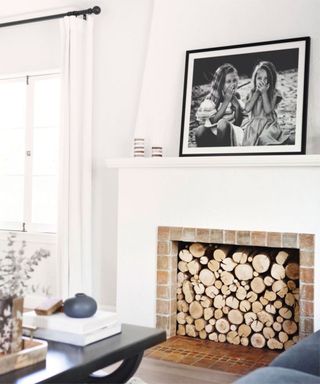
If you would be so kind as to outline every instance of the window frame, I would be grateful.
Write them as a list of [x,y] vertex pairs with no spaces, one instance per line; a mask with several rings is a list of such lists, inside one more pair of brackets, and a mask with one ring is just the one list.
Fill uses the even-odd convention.
[[54,225],[42,223],[32,223],[32,188],[33,166],[33,138],[34,128],[33,124],[34,118],[34,83],[37,78],[46,79],[54,77],[61,77],[61,71],[57,69],[48,69],[50,70],[15,74],[13,75],[6,75],[0,76],[0,81],[21,80],[25,80],[26,88],[25,87],[26,106],[24,141],[24,175],[23,214],[23,218],[22,222],[18,222],[0,221],[0,231],[9,231],[35,233],[56,233],[56,226]]

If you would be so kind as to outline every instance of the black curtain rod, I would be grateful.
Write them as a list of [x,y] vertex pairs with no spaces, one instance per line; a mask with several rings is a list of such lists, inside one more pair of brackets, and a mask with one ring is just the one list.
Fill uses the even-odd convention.
[[13,26],[17,25],[22,24],[37,22],[49,20],[54,19],[62,18],[66,16],[84,16],[84,17],[88,14],[93,14],[97,15],[101,13],[101,8],[97,6],[92,7],[94,8],[85,9],[87,10],[73,11],[54,15],[50,15],[36,18],[26,19],[9,22],[0,24],[0,27],[4,27]]

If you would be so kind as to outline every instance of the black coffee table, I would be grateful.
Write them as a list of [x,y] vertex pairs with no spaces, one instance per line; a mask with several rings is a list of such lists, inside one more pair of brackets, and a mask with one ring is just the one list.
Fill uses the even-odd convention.
[[[83,347],[57,342],[48,341],[48,352],[46,360],[37,364],[8,373],[0,376],[0,383],[34,384],[39,383],[115,383],[124,383],[135,373],[142,359],[144,350],[166,340],[166,333],[162,330],[125,324],[122,324],[122,333]],[[91,373],[123,359],[121,366],[108,376],[102,377],[91,377]]]

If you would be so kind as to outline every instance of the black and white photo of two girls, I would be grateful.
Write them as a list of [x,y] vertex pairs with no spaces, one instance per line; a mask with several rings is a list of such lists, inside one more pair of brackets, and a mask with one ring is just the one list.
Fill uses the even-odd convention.
[[264,154],[305,154],[307,102],[309,55],[310,37],[299,38],[216,48],[187,51],[184,88],[182,123],[180,146],[180,156],[237,155]]

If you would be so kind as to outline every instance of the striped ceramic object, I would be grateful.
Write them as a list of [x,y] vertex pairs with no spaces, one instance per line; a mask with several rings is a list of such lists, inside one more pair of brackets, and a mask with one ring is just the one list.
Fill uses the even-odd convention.
[[134,138],[134,157],[144,157],[145,155],[145,146],[144,139],[142,138]]
[[160,146],[153,146],[151,152],[151,156],[154,157],[162,157],[163,153],[162,151],[162,147]]

